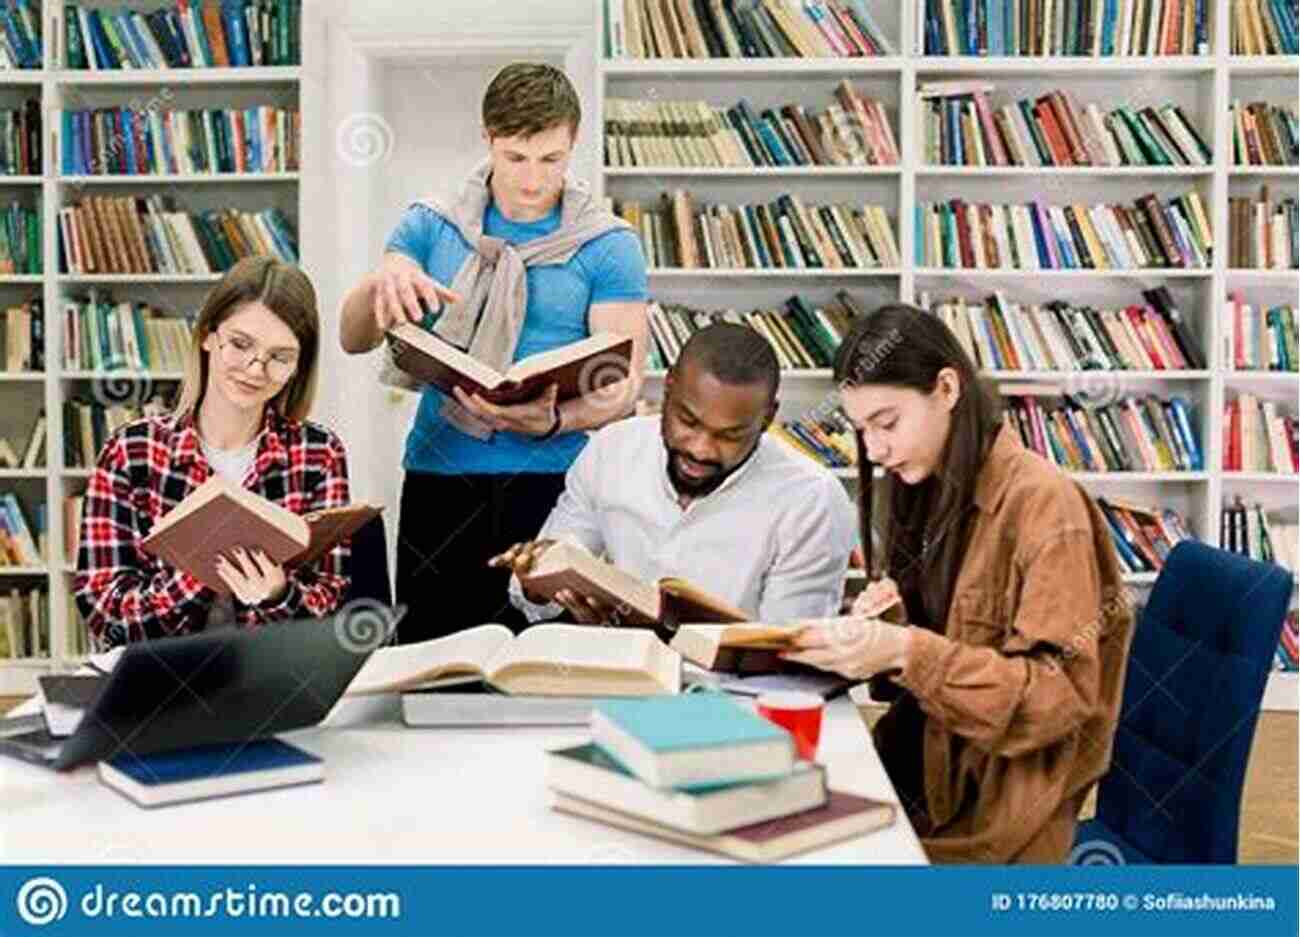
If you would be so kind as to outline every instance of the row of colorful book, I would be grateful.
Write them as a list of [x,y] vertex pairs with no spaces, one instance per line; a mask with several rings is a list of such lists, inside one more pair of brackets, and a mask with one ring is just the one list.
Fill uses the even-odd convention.
[[833,790],[825,766],[801,757],[792,732],[763,718],[749,705],[714,690],[640,699],[608,700],[597,702],[590,721],[591,741],[546,752],[546,779],[553,809],[619,828],[752,862],[768,862],[887,826],[895,820],[897,806]]
[[0,310],[0,371],[11,373],[44,371],[44,328],[43,299],[34,298],[24,303]]
[[113,371],[118,370],[176,372],[183,371],[190,343],[191,327],[187,318],[170,316],[143,302],[114,302],[105,294],[92,290],[86,300],[68,299],[63,305],[64,369],[74,371]]
[[61,172],[72,175],[117,175],[291,172],[298,170],[301,126],[299,110],[264,105],[240,109],[161,110],[157,109],[115,108],[62,112]]
[[1273,104],[1261,101],[1242,105],[1240,101],[1234,100],[1231,107],[1233,165],[1274,166],[1300,164],[1300,113],[1294,104]]
[[6,0],[0,7],[0,69],[39,69],[43,67],[43,51],[41,13],[41,6],[28,0]]
[[1236,269],[1300,269],[1300,204],[1294,196],[1272,202],[1267,184],[1263,185],[1258,197],[1230,197],[1228,201],[1229,245],[1228,267]]
[[611,208],[640,234],[648,265],[653,268],[710,269],[751,269],[860,268],[896,267],[900,261],[892,224],[884,208],[878,205],[830,204],[805,204],[800,195],[783,193],[770,203],[699,206],[690,193],[679,189],[669,196],[665,193],[658,202],[645,203],[629,200],[613,200]]
[[1040,199],[1026,204],[984,204],[955,199],[940,203],[916,202],[916,265],[952,269],[1099,269],[1210,268],[1213,240],[1209,220],[1199,193],[1193,191],[1163,202],[1154,194],[1146,194],[1130,204],[1081,204],[1050,205]]
[[1003,424],[1019,435],[1024,446],[1066,470],[1085,472],[1189,472],[1205,470],[1204,458],[1193,407],[1181,396],[1127,395],[1104,405],[1091,405],[1047,385],[1030,393],[1008,393],[1004,399]]
[[1224,317],[1225,362],[1230,370],[1241,371],[1295,372],[1300,370],[1300,326],[1295,307],[1287,304],[1253,306],[1245,302],[1241,292],[1229,292]]
[[[1273,400],[1261,399],[1252,393],[1242,393],[1225,402],[1223,410],[1223,471],[1264,472],[1291,474],[1300,473],[1300,423],[1294,415],[1285,412],[1283,405]],[[1295,398],[1292,392],[1290,406],[1295,407]]]
[[[1219,545],[1223,549],[1265,562],[1274,563],[1287,569],[1294,575],[1300,568],[1300,525],[1293,519],[1289,521],[1269,512],[1258,502],[1249,504],[1239,495],[1222,508],[1220,520]],[[1297,610],[1292,608],[1285,619],[1279,647],[1275,655],[1274,664],[1275,669],[1294,672],[1298,667]]]
[[66,68],[97,70],[300,65],[302,0],[176,0],[175,9],[160,8],[147,13],[123,8],[116,11],[79,5],[65,5]]
[[43,272],[42,222],[40,213],[14,200],[0,212],[0,275],[39,275]]
[[683,346],[695,332],[717,322],[725,322],[751,327],[770,341],[782,369],[831,368],[837,348],[852,327],[854,318],[863,312],[861,304],[845,291],[841,291],[825,303],[814,303],[795,294],[787,299],[782,309],[758,308],[745,313],[734,309],[711,310],[679,304],[651,301],[647,320],[650,334],[648,367],[665,370],[675,363]]
[[277,207],[254,212],[227,209],[192,213],[176,209],[170,197],[156,194],[145,197],[87,196],[74,205],[59,209],[59,256],[61,272],[77,274],[203,274],[224,272],[245,256],[271,255],[290,263],[297,263],[297,238],[292,224]]
[[1205,361],[1198,343],[1190,332],[1166,287],[1143,291],[1144,303],[1101,309],[1057,299],[1044,304],[1010,302],[1000,290],[977,302],[954,298],[929,305],[926,294],[921,299],[948,326],[980,369],[994,371],[1049,370],[1071,371],[1178,370],[1205,368]]
[[1182,517],[1172,509],[1140,504],[1113,496],[1095,498],[1106,521],[1123,569],[1130,573],[1160,572],[1169,553],[1177,543],[1193,536]]
[[[28,523],[17,497],[11,492],[0,493],[0,566],[21,567],[43,566],[43,552],[40,541]],[[41,522],[39,529],[42,533],[48,528]]]
[[42,115],[40,99],[30,98],[24,101],[20,107],[0,109],[0,175],[42,175],[44,171],[42,156]]
[[168,411],[160,393],[144,403],[132,402],[106,405],[98,401],[74,397],[63,402],[64,465],[70,468],[93,468],[104,444],[114,431],[145,415],[163,415]]
[[989,100],[996,86],[990,81],[971,80],[925,83],[920,87],[922,144],[925,161],[932,165],[965,166],[1204,166],[1213,163],[1212,151],[1180,106],[1173,104],[1137,108],[1126,103],[1104,112],[1095,102],[1083,105],[1069,88],[1002,104]]
[[1300,19],[1295,0],[1233,0],[1230,12],[1230,48],[1233,55],[1294,55],[1300,52]]
[[690,3],[649,0],[606,0],[604,46],[605,57],[618,59],[840,57],[892,55],[894,51],[870,13],[869,4],[863,0],[715,0]]
[[0,659],[20,659],[47,658],[51,655],[50,638],[50,620],[48,594],[45,589],[23,590],[13,586],[5,593],[0,593]]
[[1209,54],[1212,0],[927,0],[920,28],[925,55],[978,56],[1085,56],[1089,57],[1197,55]]
[[835,88],[836,101],[819,113],[796,103],[757,110],[744,98],[729,108],[714,107],[705,101],[652,101],[609,97],[605,102],[605,165],[613,167],[746,167],[898,165],[899,153],[896,138],[882,102],[861,95],[846,79]]

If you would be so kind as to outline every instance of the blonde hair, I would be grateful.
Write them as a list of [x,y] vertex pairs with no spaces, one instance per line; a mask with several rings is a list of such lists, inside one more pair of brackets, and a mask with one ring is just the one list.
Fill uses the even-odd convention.
[[292,331],[300,345],[297,369],[286,384],[267,404],[285,418],[295,421],[304,421],[312,406],[316,393],[320,330],[316,292],[309,278],[300,268],[268,256],[248,257],[237,262],[207,296],[194,327],[176,411],[179,416],[190,417],[195,415],[206,391],[209,371],[209,352],[203,347],[207,337],[243,305],[254,302],[263,304]]

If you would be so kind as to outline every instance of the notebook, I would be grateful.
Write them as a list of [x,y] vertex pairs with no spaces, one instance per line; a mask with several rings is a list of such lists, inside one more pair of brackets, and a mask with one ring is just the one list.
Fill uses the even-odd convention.
[[220,595],[230,594],[230,589],[216,573],[216,558],[238,547],[262,549],[274,562],[289,567],[311,564],[383,511],[379,505],[357,504],[298,515],[216,474],[167,512],[140,543],[141,549],[190,574]]
[[703,691],[669,697],[641,700],[602,700],[594,709],[591,722],[592,739],[646,784],[662,788],[688,788],[703,785],[775,778],[789,774],[796,765],[792,735],[722,693]]
[[125,752],[98,764],[100,781],[142,807],[162,806],[323,781],[323,763],[320,758],[279,739],[268,738],[246,742],[203,746],[141,756]]

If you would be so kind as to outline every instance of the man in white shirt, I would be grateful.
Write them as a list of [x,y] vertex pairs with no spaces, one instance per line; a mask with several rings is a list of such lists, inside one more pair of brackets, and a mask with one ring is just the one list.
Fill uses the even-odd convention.
[[493,565],[513,566],[510,599],[532,622],[555,617],[565,608],[582,624],[611,621],[613,611],[593,598],[563,591],[552,604],[537,604],[524,595],[517,573],[526,572],[547,545],[560,538],[576,542],[646,582],[677,575],[742,609],[753,618],[767,623],[839,614],[845,573],[855,538],[854,511],[841,483],[826,469],[784,447],[764,433],[776,415],[779,364],[768,341],[750,328],[718,323],[693,335],[667,376],[662,416],[636,417],[608,425],[594,435],[567,473],[565,488],[535,541],[515,545],[492,560]]

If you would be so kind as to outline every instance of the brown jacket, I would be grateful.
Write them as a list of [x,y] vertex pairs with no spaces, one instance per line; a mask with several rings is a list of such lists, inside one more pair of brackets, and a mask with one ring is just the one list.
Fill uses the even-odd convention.
[[922,747],[925,806],[913,817],[931,860],[938,862],[1062,862],[1071,849],[1078,810],[1090,786],[1108,769],[1134,620],[1105,520],[1097,506],[1073,480],[1026,448],[1005,428],[998,433],[977,481],[971,539],[954,588],[944,634],[913,627],[906,665],[898,682],[914,695],[924,717]]

